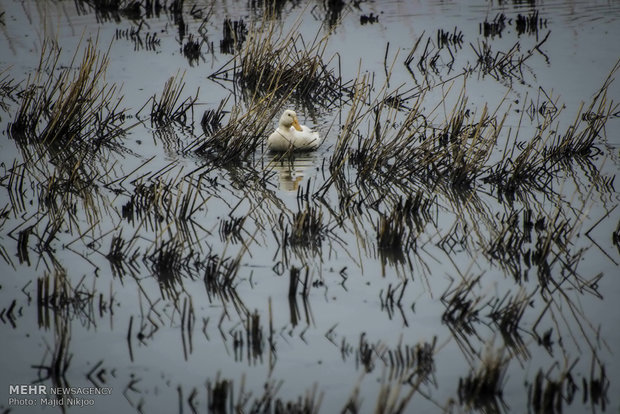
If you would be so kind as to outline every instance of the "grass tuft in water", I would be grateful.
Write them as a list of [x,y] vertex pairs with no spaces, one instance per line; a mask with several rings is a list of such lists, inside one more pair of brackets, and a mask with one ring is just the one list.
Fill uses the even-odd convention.
[[[340,75],[336,76],[334,69],[330,69],[329,64],[336,58],[333,57],[325,64],[324,55],[329,35],[318,37],[308,45],[294,27],[289,33],[284,34],[277,20],[264,18],[259,26],[250,26],[247,37],[243,45],[229,62],[210,76],[212,79],[231,80],[237,83],[244,94],[245,100],[255,100],[257,96],[263,96],[267,94],[274,94],[279,97],[290,95],[312,109],[316,104],[328,108],[341,105],[350,91],[343,85]],[[234,43],[238,48],[240,36],[236,34]],[[238,25],[237,32],[242,25]]]
[[179,103],[180,97],[185,86],[184,79],[185,74],[181,75],[178,73],[173,77],[169,78],[166,82],[162,93],[158,100],[154,95],[151,99],[152,103],[150,115],[151,121],[154,124],[161,127],[173,122],[185,126],[188,121],[188,112],[193,111],[193,107],[198,97],[199,89],[194,98],[189,97]]
[[[78,160],[92,152],[96,153],[101,147],[113,146],[117,138],[124,135],[125,131],[121,126],[125,118],[124,110],[119,107],[121,100],[116,98],[116,86],[105,84],[103,79],[109,60],[107,53],[102,54],[97,51],[97,40],[88,40],[77,71],[63,68],[58,75],[53,74],[58,70],[61,52],[58,47],[46,42],[43,47],[39,66],[34,76],[29,79],[15,120],[10,126],[10,134],[19,144],[34,143],[40,144],[53,156],[69,159]],[[70,65],[71,69],[75,65],[76,55]]]

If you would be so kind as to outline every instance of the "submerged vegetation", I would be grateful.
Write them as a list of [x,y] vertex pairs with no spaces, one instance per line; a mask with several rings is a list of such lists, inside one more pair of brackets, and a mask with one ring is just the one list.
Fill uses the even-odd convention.
[[[42,43],[38,65],[22,80],[0,66],[0,119],[14,151],[1,158],[0,259],[6,272],[20,279],[2,281],[0,320],[13,329],[25,327],[32,309],[47,346],[42,362],[32,365],[38,382],[65,387],[79,382],[85,365],[87,383],[121,389],[127,403],[141,413],[155,410],[160,391],[173,409],[225,413],[407,412],[417,403],[445,412],[526,410],[559,413],[564,405],[589,406],[594,412],[618,401],[609,388],[618,375],[605,370],[609,347],[605,342],[605,324],[589,315],[582,302],[606,300],[600,290],[608,269],[619,266],[617,193],[614,184],[617,150],[605,135],[620,111],[611,91],[620,60],[587,103],[565,102],[539,85],[536,98],[513,92],[530,81],[532,60],[550,58],[543,51],[552,25],[537,11],[511,18],[502,13],[479,24],[479,39],[468,39],[465,27],[421,33],[402,57],[396,51],[390,64],[388,42],[381,71],[342,72],[342,57],[331,44],[344,11],[356,10],[354,2],[324,2],[304,11],[325,23],[309,43],[298,18],[286,31],[281,20],[288,4],[252,2],[253,15],[213,22],[217,9],[182,2],[119,2],[77,1],[78,14],[94,10],[98,21],[134,22],[128,30],[116,29],[115,41],[131,40],[136,51],[161,53],[167,34],[150,30],[149,21],[163,16],[175,28],[178,51],[194,71],[201,69],[201,89],[190,92],[188,73],[180,70],[149,90],[144,100],[126,107],[125,96],[136,91],[109,81],[114,45],[104,47],[99,37],[83,39],[72,57],[51,39]],[[264,143],[283,107],[299,107],[325,136],[325,145],[312,154],[269,154]],[[130,367],[102,354],[96,361],[75,339],[91,328],[113,333],[115,347],[120,328]],[[504,95],[480,102],[470,93],[484,81],[500,84]],[[221,36],[218,67],[202,65],[214,55],[213,26]],[[365,31],[387,20],[371,13],[357,16]],[[165,350],[171,361],[153,361],[174,335],[180,352]],[[513,24],[519,37],[517,43],[493,43]],[[229,91],[225,97],[205,92],[204,81]],[[612,222],[612,237],[594,237],[604,222]],[[603,258],[613,264],[590,269],[582,263]],[[350,390],[350,395],[336,394],[322,382]],[[181,364],[182,374],[170,369],[170,364]],[[334,380],[331,369],[345,372]],[[469,61],[462,60],[469,42]],[[142,136],[152,134],[152,146]]]

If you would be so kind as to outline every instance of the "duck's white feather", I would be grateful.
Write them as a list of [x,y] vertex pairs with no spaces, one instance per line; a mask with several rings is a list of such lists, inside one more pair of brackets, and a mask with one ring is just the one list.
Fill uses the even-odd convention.
[[[268,146],[269,150],[278,152],[293,151],[307,151],[316,149],[320,143],[320,138],[318,132],[312,130],[306,126],[299,126],[295,112],[291,110],[286,110],[281,117],[279,123],[278,128],[268,137]],[[297,130],[293,125],[297,126],[302,130]]]

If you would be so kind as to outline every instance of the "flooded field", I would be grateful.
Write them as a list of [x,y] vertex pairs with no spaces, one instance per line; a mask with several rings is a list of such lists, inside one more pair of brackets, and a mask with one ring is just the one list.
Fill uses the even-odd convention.
[[[567,413],[620,412],[620,199],[615,180],[620,162],[620,3],[611,1],[310,1],[6,1],[0,3],[0,359],[0,412],[421,413],[500,412]],[[323,142],[314,152],[268,152],[267,140],[285,109],[295,109],[300,122],[317,130]]]

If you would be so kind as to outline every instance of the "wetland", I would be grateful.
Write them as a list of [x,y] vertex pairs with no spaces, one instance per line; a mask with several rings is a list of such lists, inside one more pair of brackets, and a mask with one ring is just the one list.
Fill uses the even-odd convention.
[[[620,4],[612,1],[321,1],[76,0],[0,2],[0,367],[0,411],[5,412],[415,413],[464,412],[598,413],[620,411],[620,209],[615,180],[620,162]],[[294,109],[301,123],[319,132],[322,144],[314,151],[279,153],[268,152],[266,141],[285,109]],[[19,394],[32,385],[37,395]]]

